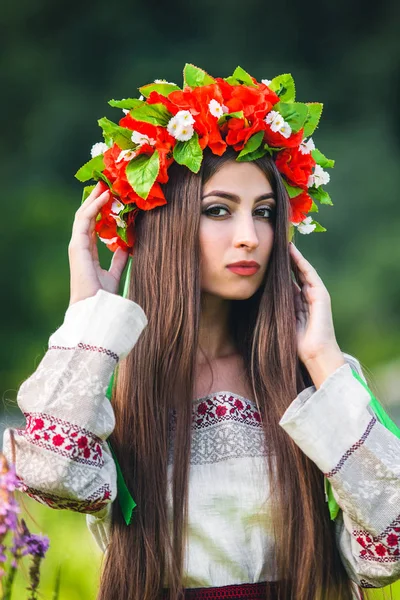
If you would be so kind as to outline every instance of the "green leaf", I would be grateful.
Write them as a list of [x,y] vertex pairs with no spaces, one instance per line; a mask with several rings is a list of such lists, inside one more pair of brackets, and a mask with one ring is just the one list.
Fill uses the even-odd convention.
[[141,198],[146,199],[158,175],[160,167],[158,150],[157,150],[149,157],[148,155],[142,154],[136,157],[129,162],[126,168],[126,175],[129,182],[133,189]]
[[319,209],[317,204],[313,201],[312,200],[312,205],[309,211],[310,212],[319,212]]
[[238,112],[228,113],[224,113],[218,120],[218,125],[222,125],[223,124],[228,120],[232,118],[236,118],[243,119],[244,115],[243,111],[236,111]]
[[192,172],[197,173],[199,170],[202,162],[203,152],[200,146],[198,138],[198,134],[194,132],[193,136],[186,142],[177,141],[173,151],[173,155],[176,162],[189,168]]
[[224,78],[224,82],[225,81],[228,83],[233,86],[236,85],[240,85],[241,82],[232,76],[231,76]]
[[304,190],[300,188],[292,186],[283,178],[282,179],[283,183],[286,190],[288,192],[289,198],[293,198],[297,196],[303,192]]
[[154,104],[148,104],[142,102],[140,106],[132,110],[130,114],[132,118],[138,121],[146,122],[164,127],[166,127],[169,121],[173,116],[164,105],[160,103]]
[[329,205],[333,205],[333,203],[328,193],[320,187],[316,188],[312,187],[308,189],[308,193],[314,200],[318,201],[322,204]]
[[215,83],[215,79],[210,76],[203,70],[191,64],[187,63],[184,68],[183,74],[184,76],[184,86],[197,87],[207,85]]
[[119,146],[123,150],[132,148],[135,146],[131,139],[132,133],[130,129],[122,127],[116,124],[105,117],[103,117],[97,122],[103,130],[103,134],[106,141],[110,139]]
[[83,189],[81,204],[83,204],[83,203],[87,198],[96,186],[94,185],[90,185],[92,186],[85,186]]
[[316,226],[316,227],[313,232],[323,232],[327,231],[326,229],[317,222],[313,220],[311,224],[315,224]]
[[260,131],[255,134],[251,136],[240,153],[237,158],[240,162],[243,156],[253,152],[259,148],[262,143],[264,136],[264,131]]
[[55,583],[52,600],[59,600],[61,585],[61,566],[58,566],[56,574]]
[[103,181],[107,184],[110,189],[112,189],[112,185],[111,181],[101,172],[96,170],[93,173],[93,175],[94,179]]
[[81,182],[85,182],[93,178],[94,171],[99,170],[103,170],[105,167],[103,159],[103,155],[100,155],[93,158],[86,163],[75,173],[75,177]]
[[271,147],[266,143],[264,146],[264,148],[268,151],[271,156],[273,156],[273,152],[274,153],[281,152],[279,151],[286,149],[282,147]]
[[278,95],[281,101],[290,103],[295,101],[295,86],[293,78],[291,74],[282,74],[272,79],[272,80],[268,87]]
[[242,156],[239,155],[236,159],[236,161],[241,162],[248,162],[264,156],[268,153],[268,150],[263,147],[259,147],[259,148],[252,152],[250,152]]
[[305,122],[308,115],[308,108],[306,104],[302,103],[295,102],[291,103],[279,102],[274,106],[274,110],[278,111],[289,125],[294,133],[298,132],[303,126]]
[[313,157],[317,164],[324,168],[333,168],[335,163],[335,161],[324,156],[318,149],[315,149],[311,151],[312,158]]
[[130,99],[114,100],[110,100],[108,103],[110,106],[122,109],[126,109],[131,110],[143,104],[143,100],[140,100],[136,98],[128,98]]
[[117,235],[126,243],[128,243],[127,234],[127,228],[125,228],[117,226],[116,231],[117,231]]
[[239,66],[235,69],[235,70],[232,76],[235,80],[239,81],[239,82],[252,87],[259,87],[253,81],[251,77],[244,69]]
[[153,84],[148,84],[139,88],[139,90],[144,97],[148,98],[152,91],[156,91],[161,95],[167,97],[171,92],[176,91],[180,91],[179,86],[169,83],[151,83]]
[[304,125],[304,138],[308,137],[313,134],[318,125],[322,112],[323,107],[323,103],[307,103],[308,111],[308,115]]

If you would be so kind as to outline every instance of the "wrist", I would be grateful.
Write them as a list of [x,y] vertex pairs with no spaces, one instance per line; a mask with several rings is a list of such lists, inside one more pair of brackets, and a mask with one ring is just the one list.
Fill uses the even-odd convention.
[[316,354],[303,362],[316,388],[319,389],[323,382],[340,367],[347,363],[338,345],[335,347],[329,348]]

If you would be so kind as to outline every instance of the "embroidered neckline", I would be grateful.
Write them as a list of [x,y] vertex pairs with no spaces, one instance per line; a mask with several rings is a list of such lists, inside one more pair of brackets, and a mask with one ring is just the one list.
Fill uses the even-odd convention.
[[193,399],[193,403],[195,404],[199,403],[205,400],[217,397],[223,394],[232,396],[245,402],[248,402],[254,405],[256,405],[254,401],[235,393],[230,391],[225,390],[221,390],[223,391],[214,392],[202,397]]

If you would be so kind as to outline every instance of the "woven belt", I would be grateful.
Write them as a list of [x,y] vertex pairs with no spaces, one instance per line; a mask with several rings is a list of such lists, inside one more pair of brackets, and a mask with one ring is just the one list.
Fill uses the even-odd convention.
[[[278,600],[277,590],[279,589],[275,582],[260,582],[262,583],[232,585],[220,587],[197,588],[185,589],[185,600]],[[163,600],[168,600],[168,591],[164,590]]]

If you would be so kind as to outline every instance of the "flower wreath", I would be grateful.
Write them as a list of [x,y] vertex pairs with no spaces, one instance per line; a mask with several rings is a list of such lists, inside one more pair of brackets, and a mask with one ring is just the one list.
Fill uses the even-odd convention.
[[[104,117],[98,121],[103,131],[104,142],[95,143],[91,150],[91,158],[75,175],[79,181],[102,180],[110,188],[112,195],[97,217],[95,229],[101,240],[114,252],[119,246],[132,253],[135,239],[134,224],[138,210],[149,210],[167,203],[161,185],[168,181],[168,168],[175,161],[197,174],[202,162],[203,150],[208,146],[215,155],[222,155],[229,145],[239,152],[236,161],[250,161],[270,153],[281,175],[290,200],[291,238],[296,229],[301,233],[327,230],[306,214],[319,211],[316,202],[332,205],[331,197],[321,186],[329,182],[330,176],[324,169],[334,167],[334,161],[326,158],[315,146],[311,137],[319,122],[323,107],[321,103],[295,103],[295,84],[291,74],[280,75],[271,80],[262,79],[260,83],[240,67],[236,68],[232,76],[225,78],[214,78],[192,64],[185,64],[183,89],[162,79],[139,88],[140,98],[110,100],[108,104],[123,110],[124,115],[117,124]],[[83,202],[95,186],[84,187]]]

